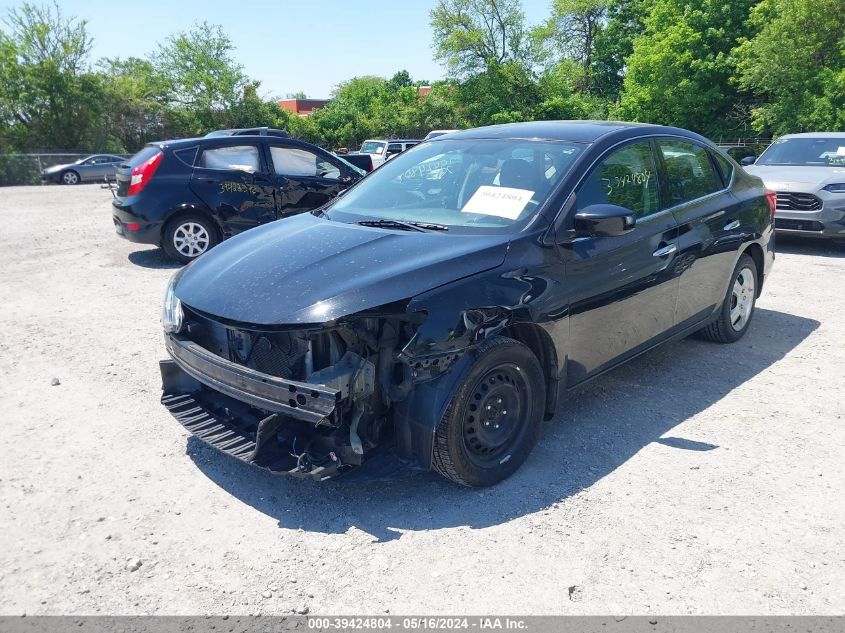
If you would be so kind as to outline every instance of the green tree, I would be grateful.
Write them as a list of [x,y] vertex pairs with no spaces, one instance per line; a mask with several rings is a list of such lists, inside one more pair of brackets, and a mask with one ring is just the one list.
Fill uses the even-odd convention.
[[467,77],[509,62],[525,62],[528,57],[527,35],[524,15],[518,0],[440,0],[430,14],[436,60],[445,63],[450,74],[456,77]]
[[91,147],[92,129],[100,124],[101,98],[101,80],[86,66],[91,44],[85,21],[65,16],[58,5],[36,5],[25,3],[18,8],[9,9],[5,22],[6,28],[0,32],[0,116],[5,123],[0,134],[4,147],[21,150],[47,148],[73,149]]
[[632,53],[634,40],[644,31],[646,18],[652,0],[608,0],[608,4],[604,27],[597,32],[595,38],[590,91],[609,102],[617,101],[622,90],[627,60]]
[[578,74],[574,87],[577,91],[587,91],[591,87],[597,38],[603,29],[610,0],[553,0],[551,16],[541,25],[535,28],[532,35],[539,46],[541,56],[572,61],[576,66],[569,66],[570,70],[576,70]]
[[164,116],[167,97],[167,86],[150,61],[133,57],[125,59],[103,59],[97,64],[103,81],[104,123],[98,132],[100,144],[110,151],[125,153],[136,151],[147,141],[153,138],[166,136],[169,131],[164,129]]
[[633,42],[633,51],[628,60],[620,111],[623,117],[635,120],[674,125],[713,135],[732,132],[739,122],[731,121],[731,114],[742,99],[730,80],[735,71],[735,62],[730,53],[738,41],[748,33],[746,22],[749,10],[759,0],[734,0],[728,4],[720,0],[702,0],[694,3],[688,0],[653,0],[651,14],[645,19],[645,31]]
[[738,62],[738,81],[740,86],[754,95],[753,126],[758,131],[778,135],[792,132],[822,130],[845,130],[845,6],[841,0],[763,0],[752,10],[749,24],[756,34],[741,44],[735,51]]
[[152,60],[167,87],[167,98],[171,128],[185,134],[203,134],[212,129],[231,127],[230,112],[243,96],[243,91],[250,81],[233,57],[234,45],[220,26],[204,22],[193,26],[190,30],[173,35],[160,45]]

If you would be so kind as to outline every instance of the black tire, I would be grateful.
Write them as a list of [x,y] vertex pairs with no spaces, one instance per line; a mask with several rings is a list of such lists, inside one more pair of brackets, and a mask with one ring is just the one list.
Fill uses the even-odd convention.
[[172,219],[166,225],[162,237],[162,245],[168,256],[182,263],[187,263],[195,259],[215,246],[218,242],[218,233],[212,221],[200,214],[184,214]]
[[491,486],[505,479],[518,469],[529,455],[540,434],[545,402],[546,385],[541,365],[529,348],[515,340],[500,336],[481,342],[475,352],[475,362],[453,397],[434,434],[433,467],[436,472],[462,485],[477,487]]
[[[724,343],[732,343],[738,341],[746,332],[751,322],[754,312],[757,294],[759,274],[754,259],[747,254],[743,254],[738,261],[731,277],[727,293],[724,299],[717,318],[711,323],[698,332],[702,338],[715,342]],[[732,317],[732,311],[743,305],[747,308],[747,316],[742,319],[741,323],[736,320],[736,313]],[[735,289],[739,279],[739,286],[744,286],[744,294],[737,296]],[[753,287],[749,288],[746,283],[742,284],[741,276],[745,279],[752,279]]]
[[60,181],[62,184],[71,185],[81,184],[81,179],[78,172],[74,170],[67,170],[61,173]]

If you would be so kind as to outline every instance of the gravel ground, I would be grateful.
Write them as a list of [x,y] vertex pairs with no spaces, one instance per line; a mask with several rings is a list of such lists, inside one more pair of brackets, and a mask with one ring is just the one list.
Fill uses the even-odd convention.
[[650,353],[590,385],[563,403],[525,467],[505,483],[483,492],[460,488],[427,473],[387,483],[311,482],[266,475],[192,441],[161,405],[157,361],[165,356],[158,316],[165,281],[175,268],[158,249],[130,244],[113,235],[108,193],[96,186],[4,188],[0,197],[0,402],[4,436],[0,461],[0,614],[281,614],[296,611],[323,614],[487,613],[840,614],[845,612],[845,515],[844,490],[845,246],[784,241],[748,335],[733,347],[689,340]]

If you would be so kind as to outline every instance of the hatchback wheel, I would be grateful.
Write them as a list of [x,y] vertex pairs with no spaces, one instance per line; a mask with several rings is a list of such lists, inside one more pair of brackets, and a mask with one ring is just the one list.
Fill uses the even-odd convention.
[[757,267],[753,259],[747,254],[742,254],[734,270],[726,297],[723,302],[717,319],[699,332],[706,339],[722,343],[731,343],[740,339],[746,332],[753,315],[756,301],[758,286],[758,274]]
[[168,224],[163,239],[163,245],[166,252],[172,258],[184,263],[190,262],[209,250],[217,243],[216,231],[209,221],[201,216],[192,215],[179,217]]
[[79,184],[80,180],[79,174],[72,170],[68,170],[63,173],[61,177],[63,184],[70,185],[74,185]]
[[539,436],[545,400],[545,382],[542,369],[535,355],[523,343],[504,337],[495,337],[478,345],[475,363],[453,397],[436,431],[433,463],[436,471],[455,482],[469,486],[490,486],[508,477],[525,461]]

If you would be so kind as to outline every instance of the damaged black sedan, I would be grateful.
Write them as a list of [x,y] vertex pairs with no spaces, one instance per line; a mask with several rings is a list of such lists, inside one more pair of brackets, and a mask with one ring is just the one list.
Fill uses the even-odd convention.
[[623,123],[537,122],[474,129],[429,141],[402,154],[320,209],[263,226],[231,239],[176,273],[167,289],[163,321],[170,360],[162,361],[163,403],[190,432],[220,450],[271,471],[321,479],[339,475],[386,451],[466,485],[486,487],[508,477],[525,461],[562,393],[661,343],[694,333],[728,344],[745,334],[774,257],[772,235],[773,201],[761,184],[701,136],[680,129]]

